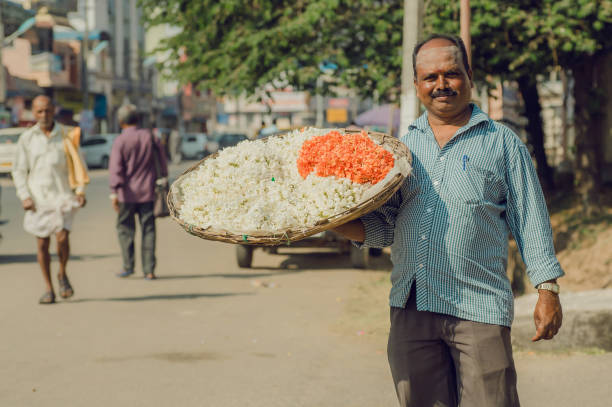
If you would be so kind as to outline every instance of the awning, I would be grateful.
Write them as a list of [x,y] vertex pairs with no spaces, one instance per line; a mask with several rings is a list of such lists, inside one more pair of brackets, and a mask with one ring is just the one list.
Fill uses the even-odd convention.
[[24,33],[32,27],[35,23],[35,17],[31,17],[23,22],[18,28],[17,30],[8,36],[4,39],[4,46],[7,46],[12,41],[19,36]]
[[[84,33],[79,31],[73,30],[66,30],[65,27],[62,29],[56,29],[54,26],[53,34],[54,40],[65,41],[76,40],[81,41],[84,37]],[[100,40],[102,41],[110,39],[109,33],[101,30],[93,30],[88,32],[88,40]]]
[[100,42],[92,49],[92,53],[97,55],[98,54],[103,50],[107,48],[109,44],[109,41],[105,40]]

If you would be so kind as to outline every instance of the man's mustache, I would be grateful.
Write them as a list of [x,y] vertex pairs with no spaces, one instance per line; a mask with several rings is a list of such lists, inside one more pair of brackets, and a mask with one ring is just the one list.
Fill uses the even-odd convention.
[[431,97],[434,98],[448,96],[453,96],[457,95],[457,92],[451,89],[447,88],[448,89],[442,89],[432,92]]

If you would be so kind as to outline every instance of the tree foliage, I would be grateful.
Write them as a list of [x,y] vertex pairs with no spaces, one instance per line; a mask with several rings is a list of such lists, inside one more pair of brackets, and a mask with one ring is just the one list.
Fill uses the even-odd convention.
[[318,66],[329,61],[338,67],[331,76],[368,94],[376,90],[384,97],[393,93],[398,82],[402,56],[396,52],[401,45],[402,2],[397,1],[337,0],[214,0],[140,0],[147,25],[167,24],[181,28],[180,33],[161,42],[158,49],[170,52],[170,57],[164,68],[182,82],[192,82],[221,94],[240,92],[255,94],[268,86],[284,86],[289,84],[296,89],[314,89],[317,77],[322,73]]

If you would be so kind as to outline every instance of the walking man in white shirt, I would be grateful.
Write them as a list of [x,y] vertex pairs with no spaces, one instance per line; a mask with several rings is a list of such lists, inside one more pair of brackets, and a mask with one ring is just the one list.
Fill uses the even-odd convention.
[[34,234],[37,240],[37,258],[45,281],[46,289],[38,303],[50,304],[55,302],[55,294],[50,273],[50,258],[49,247],[51,234],[56,234],[57,248],[60,266],[58,276],[60,296],[65,299],[75,294],[66,274],[66,267],[69,256],[69,234],[74,214],[78,208],[84,206],[86,202],[84,190],[85,184],[89,182],[85,166],[67,128],[54,121],[54,104],[48,96],[37,96],[32,103],[32,111],[38,123],[20,135],[12,174],[17,194],[25,211],[24,228],[27,232]]

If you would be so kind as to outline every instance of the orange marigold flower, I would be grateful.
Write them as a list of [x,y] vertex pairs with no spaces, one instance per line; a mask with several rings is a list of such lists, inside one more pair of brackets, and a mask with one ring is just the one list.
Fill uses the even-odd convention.
[[304,142],[300,151],[297,163],[298,171],[304,179],[312,172],[321,177],[333,176],[347,178],[356,183],[368,183],[375,184],[382,180],[394,166],[394,159],[391,153],[372,141],[364,130],[360,133],[344,134],[334,130],[322,136],[316,136]]

